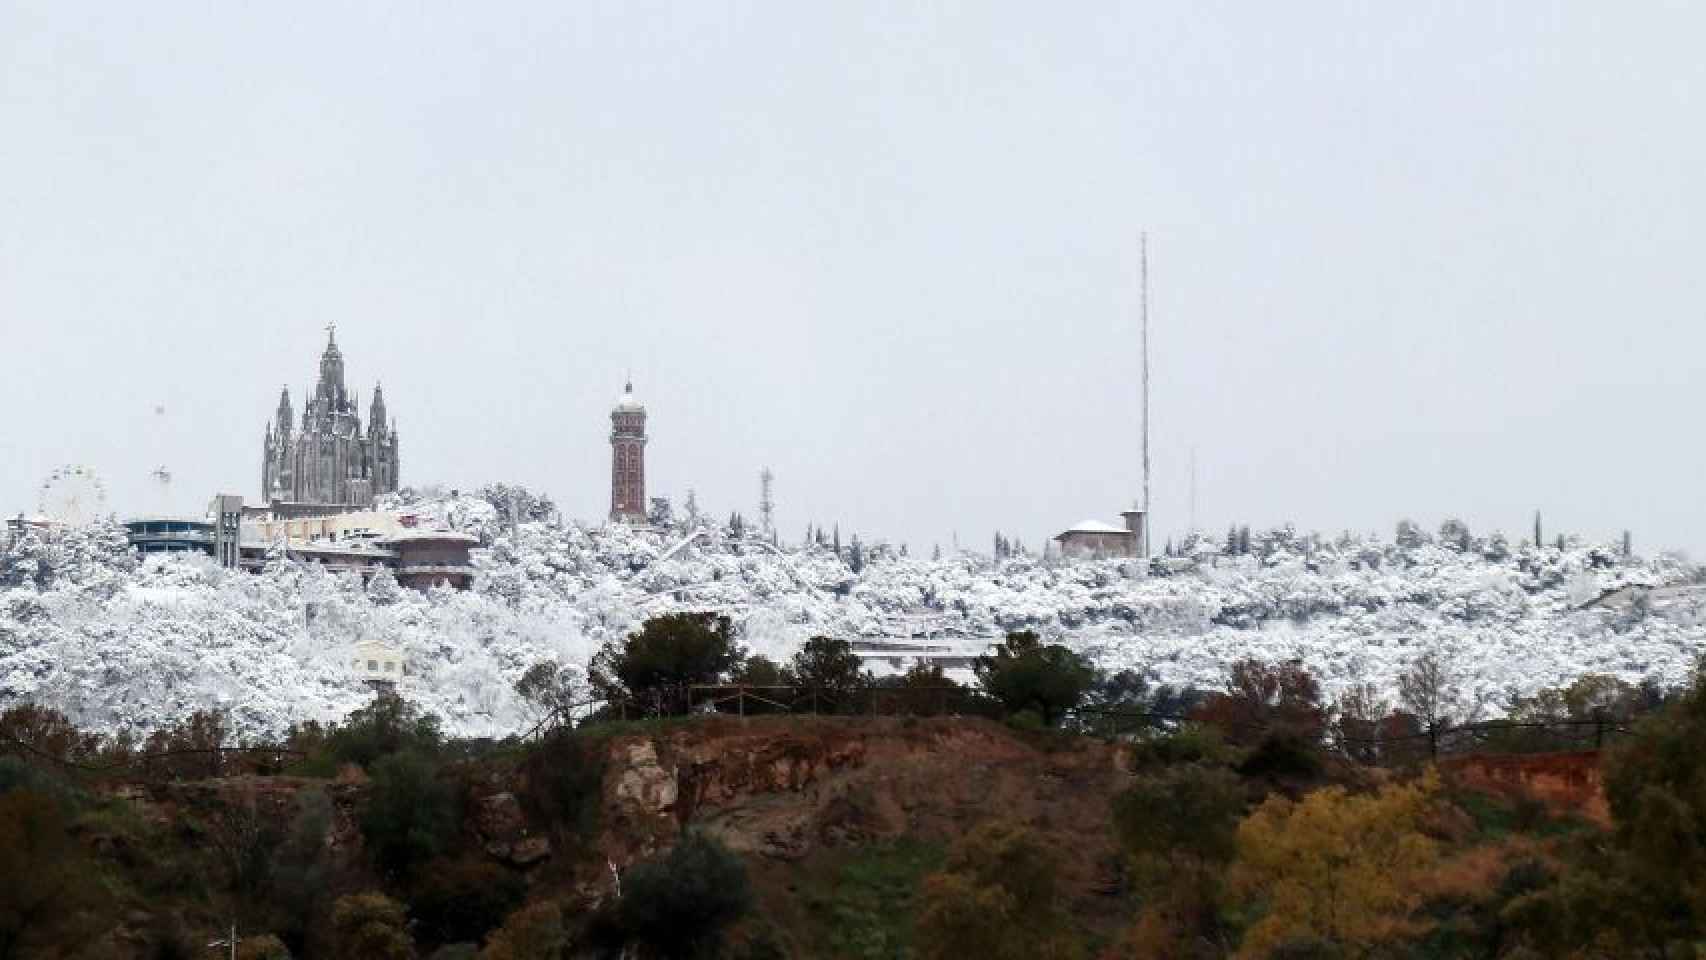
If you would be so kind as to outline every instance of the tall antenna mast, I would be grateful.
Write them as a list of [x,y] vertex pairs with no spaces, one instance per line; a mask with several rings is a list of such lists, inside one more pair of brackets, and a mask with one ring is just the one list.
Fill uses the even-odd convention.
[[1195,445],[1191,445],[1190,453],[1190,533],[1194,534],[1198,531],[1197,496],[1197,454]]
[[1143,528],[1140,546],[1141,556],[1149,557],[1149,534],[1153,520],[1150,510],[1150,483],[1149,408],[1150,404],[1148,331],[1149,327],[1147,249],[1147,233],[1143,232],[1140,236],[1141,354],[1142,422],[1141,436],[1142,454],[1142,509],[1144,513]]

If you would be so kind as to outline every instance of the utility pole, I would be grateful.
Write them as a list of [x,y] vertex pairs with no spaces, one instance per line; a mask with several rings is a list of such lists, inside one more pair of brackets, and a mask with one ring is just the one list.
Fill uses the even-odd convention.
[[1142,457],[1142,509],[1144,513],[1142,537],[1139,546],[1140,556],[1147,558],[1150,554],[1150,530],[1153,524],[1150,499],[1150,468],[1149,423],[1150,416],[1149,349],[1148,271],[1147,266],[1147,233],[1143,232],[1140,236],[1141,358],[1142,420],[1141,435]]

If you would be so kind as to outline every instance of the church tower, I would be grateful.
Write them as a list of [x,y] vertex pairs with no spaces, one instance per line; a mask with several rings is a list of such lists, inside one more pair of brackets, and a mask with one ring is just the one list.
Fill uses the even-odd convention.
[[645,431],[646,413],[644,406],[635,398],[629,381],[622,397],[611,412],[612,477],[611,520],[643,524],[646,519],[646,504],[644,454],[647,440]]
[[297,422],[287,388],[282,391],[273,423],[265,430],[261,496],[267,502],[325,504],[352,507],[370,507],[378,495],[395,492],[399,482],[399,437],[395,422],[389,419],[381,389],[375,388],[368,426],[364,429],[356,395],[346,387],[344,359],[335,339],[335,331],[329,329],[326,347],[319,361],[319,378]]

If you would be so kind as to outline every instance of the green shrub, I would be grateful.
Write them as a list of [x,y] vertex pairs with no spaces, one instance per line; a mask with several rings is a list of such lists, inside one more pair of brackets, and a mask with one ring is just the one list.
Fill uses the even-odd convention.
[[997,645],[994,655],[977,658],[974,670],[983,690],[1002,704],[1010,714],[1031,709],[1039,715],[1043,726],[1052,728],[1062,717],[1064,712],[1078,705],[1096,681],[1095,671],[1082,657],[1057,644],[1044,645],[1033,631],[1010,633],[1005,642]]
[[610,701],[629,701],[638,709],[653,714],[669,715],[688,712],[689,688],[695,684],[714,683],[737,669],[745,654],[734,642],[729,618],[707,613],[682,613],[654,617],[644,622],[638,632],[620,640],[609,641],[594,657],[590,666],[590,681],[597,696]]
[[1264,737],[1238,767],[1238,771],[1245,776],[1273,779],[1292,779],[1313,780],[1321,774],[1322,766],[1319,747],[1304,736],[1289,732],[1275,732]]
[[1179,868],[1182,857],[1208,864],[1229,862],[1236,853],[1236,826],[1245,812],[1246,798],[1241,780],[1229,770],[1192,764],[1171,767],[1139,778],[1113,800],[1114,823],[1123,847],[1133,856],[1157,858]]
[[895,842],[854,848],[852,858],[803,894],[813,918],[812,926],[821,955],[856,960],[878,960],[911,955],[913,934],[913,904],[923,877],[941,866],[944,854],[939,847],[908,842]]
[[556,729],[529,747],[521,765],[524,786],[520,798],[533,816],[573,835],[589,836],[596,830],[605,768],[604,742],[600,739],[566,729]]
[[476,855],[456,860],[437,860],[428,865],[415,885],[410,903],[421,939],[431,943],[477,942],[503,922],[504,918],[523,901],[526,891],[526,882],[514,872]]
[[412,751],[387,755],[374,763],[369,796],[359,824],[375,862],[392,874],[404,874],[444,850],[457,828],[459,820],[458,799],[454,790],[437,776],[438,771],[429,759]]
[[325,737],[325,751],[338,763],[354,763],[369,769],[382,757],[406,751],[429,756],[436,754],[443,744],[438,717],[421,713],[417,705],[391,694],[381,694],[368,706],[352,712],[343,724],[335,727]]
[[369,892],[342,897],[335,904],[332,916],[332,932],[338,960],[414,960],[416,953],[407,929],[407,916],[402,905],[381,894]]
[[1004,723],[1012,729],[1024,732],[1034,732],[1044,730],[1045,726],[1042,716],[1035,710],[1026,709],[1010,714],[1005,718]]
[[744,864],[720,843],[697,832],[687,832],[666,856],[633,866],[622,878],[622,898],[603,925],[606,935],[613,933],[622,943],[641,943],[667,959],[715,954],[726,928],[750,910],[752,895]]

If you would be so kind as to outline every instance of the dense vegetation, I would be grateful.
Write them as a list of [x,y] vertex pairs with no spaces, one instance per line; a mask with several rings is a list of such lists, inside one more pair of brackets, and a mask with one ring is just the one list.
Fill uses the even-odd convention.
[[[1326,702],[1315,679],[1295,663],[1239,662],[1216,691],[1153,689],[1137,674],[1100,674],[1070,651],[1018,632],[976,665],[977,688],[961,689],[929,668],[881,684],[864,674],[844,641],[817,637],[784,665],[748,656],[716,616],[662,617],[600,652],[593,678],[604,705],[588,704],[573,675],[542,665],[518,685],[541,719],[534,739],[496,743],[446,739],[435,718],[385,695],[335,725],[301,724],[277,747],[231,751],[221,714],[205,711],[147,737],[88,735],[49,708],[17,705],[0,717],[0,959],[191,957],[236,923],[242,957],[414,958],[699,957],[1391,958],[1676,957],[1706,949],[1706,757],[1706,684],[1670,691],[1595,676],[1505,704],[1511,724],[1485,725],[1455,707],[1451,665],[1424,654],[1415,658],[1394,704],[1363,688]],[[692,828],[651,857],[616,868],[595,854],[607,739],[689,711],[694,687],[740,683],[769,691],[770,710],[935,712],[951,690],[953,710],[1005,718],[1013,737],[1047,751],[1079,737],[1117,737],[1127,769],[1102,823],[1077,827],[1114,836],[1122,853],[1106,889],[1088,893],[1069,882],[1064,850],[1039,824],[993,816],[962,834],[866,844],[780,870],[758,865]],[[1592,745],[1603,739],[1604,822],[1519,791],[1471,785],[1434,766],[1435,756],[1466,749],[1510,754]],[[555,858],[526,864],[484,848],[469,827],[477,785],[512,782],[528,819],[548,830]],[[170,797],[172,817],[144,816],[135,796]],[[615,882],[590,898],[577,863]],[[340,853],[338,836],[358,841],[359,856]],[[911,689],[917,701],[882,699]]]

